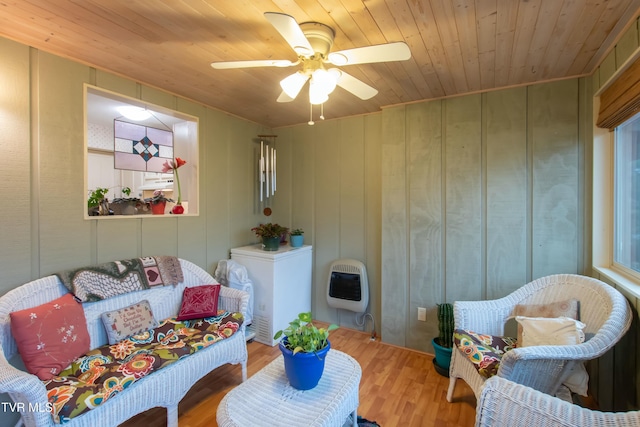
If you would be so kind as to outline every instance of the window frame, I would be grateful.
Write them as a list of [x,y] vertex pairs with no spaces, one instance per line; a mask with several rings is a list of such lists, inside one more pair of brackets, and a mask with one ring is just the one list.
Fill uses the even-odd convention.
[[[592,237],[592,268],[599,274],[600,278],[613,284],[618,289],[640,299],[640,275],[625,267],[614,262],[613,254],[614,234],[614,191],[615,133],[606,129],[597,127],[594,119],[593,130],[593,162]],[[593,105],[594,117],[597,117],[600,98],[595,96]]]
[[[84,104],[84,189],[83,208],[85,220],[106,220],[140,218],[162,218],[168,215],[152,215],[148,213],[129,215],[118,215],[90,216],[87,207],[87,198],[90,190],[89,185],[89,158],[91,154],[95,154],[96,150],[90,147],[89,140],[89,94],[119,103],[145,108],[155,113],[164,119],[169,118],[175,124],[171,125],[174,135],[174,144],[178,143],[187,144],[178,149],[174,148],[174,157],[181,157],[188,161],[179,171],[183,198],[182,202],[185,207],[188,203],[188,212],[179,216],[199,216],[200,199],[199,195],[199,175],[198,170],[200,137],[199,118],[185,113],[124,95],[103,88],[88,84],[84,84],[83,98]],[[110,199],[119,192],[114,186],[114,192],[108,193]],[[127,173],[145,174],[149,172],[133,171],[123,171]],[[114,112],[110,120],[116,119],[119,113]],[[190,197],[191,201],[185,199],[185,193]],[[168,174],[158,174],[162,177]],[[177,143],[176,138],[182,141]],[[121,185],[116,187],[122,189]]]

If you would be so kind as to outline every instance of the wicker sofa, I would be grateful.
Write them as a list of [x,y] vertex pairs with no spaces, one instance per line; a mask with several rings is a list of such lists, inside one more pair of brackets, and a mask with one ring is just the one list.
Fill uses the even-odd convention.
[[[243,324],[240,329],[230,337],[176,361],[160,370],[137,381],[106,402],[83,414],[73,418],[65,425],[74,426],[115,426],[139,413],[154,407],[163,407],[167,409],[167,424],[172,427],[178,425],[178,404],[182,398],[199,379],[223,364],[240,364],[242,369],[242,381],[246,380],[247,351]],[[68,292],[57,276],[52,275],[29,282],[8,292],[0,298],[0,393],[9,393],[25,426],[56,426],[50,413],[41,409],[48,406],[47,391],[40,378],[22,369],[16,343],[11,332],[10,313],[27,308],[32,308],[59,298]],[[184,280],[174,286],[162,286],[124,294],[96,302],[86,303],[82,306],[87,324],[91,350],[108,343],[108,339],[101,318],[101,313],[126,307],[143,300],[149,301],[156,319],[164,319],[176,315],[180,308],[184,288],[217,283],[206,271],[190,262],[180,259]],[[217,307],[228,311],[246,313],[249,295],[245,292],[222,286]]]

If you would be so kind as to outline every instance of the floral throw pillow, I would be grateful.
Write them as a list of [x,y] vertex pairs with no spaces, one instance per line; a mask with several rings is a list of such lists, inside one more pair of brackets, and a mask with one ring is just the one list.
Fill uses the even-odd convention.
[[454,342],[456,346],[473,364],[481,376],[488,378],[496,374],[500,365],[502,355],[516,346],[516,339],[511,337],[507,337],[487,335],[460,329],[454,330]]
[[70,365],[74,360],[89,351],[90,339],[82,306],[70,293],[43,305],[10,313],[12,334],[17,344],[19,352],[28,371],[36,375],[42,380],[48,380]]
[[180,310],[176,319],[181,321],[216,316],[218,307],[218,298],[221,284],[212,284],[185,288],[183,292],[183,298]]

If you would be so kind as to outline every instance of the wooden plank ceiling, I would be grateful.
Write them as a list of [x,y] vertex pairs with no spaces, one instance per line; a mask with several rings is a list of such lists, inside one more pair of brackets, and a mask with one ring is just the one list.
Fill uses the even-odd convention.
[[412,58],[401,62],[344,66],[345,71],[379,90],[379,94],[366,102],[340,88],[335,89],[323,109],[326,119],[375,112],[386,106],[564,78],[588,75],[593,72],[640,10],[640,0],[190,0],[6,0],[0,4],[0,35],[40,49],[137,80],[270,127],[306,123],[309,119],[308,98],[304,90],[293,103],[276,103],[280,91],[279,82],[297,68],[263,68],[216,70],[209,66],[212,61],[263,59],[296,59],[295,53],[263,15],[266,11],[288,13],[299,22],[316,21],[332,27],[336,33],[332,51],[404,40],[411,48]]

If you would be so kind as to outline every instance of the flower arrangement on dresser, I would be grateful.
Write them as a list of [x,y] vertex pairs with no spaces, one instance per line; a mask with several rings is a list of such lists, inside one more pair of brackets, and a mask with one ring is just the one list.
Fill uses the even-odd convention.
[[276,223],[265,223],[251,229],[255,234],[256,236],[261,238],[264,251],[277,251],[281,242],[288,232],[289,229]]

